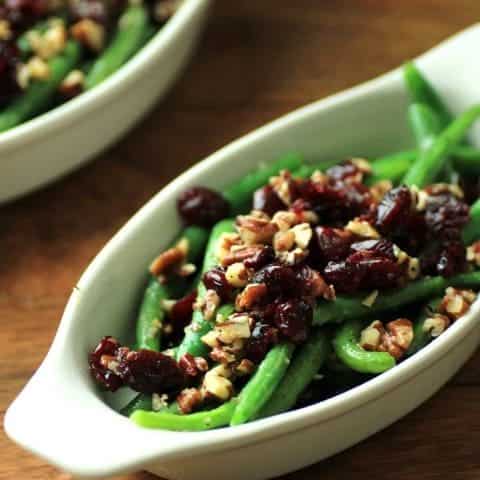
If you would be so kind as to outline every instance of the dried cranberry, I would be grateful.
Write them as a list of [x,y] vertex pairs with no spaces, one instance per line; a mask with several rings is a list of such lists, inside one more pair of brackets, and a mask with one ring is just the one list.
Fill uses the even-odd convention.
[[191,187],[183,192],[178,199],[177,204],[178,211],[186,224],[191,225],[198,225],[207,227],[211,226],[218,221],[228,216],[230,209],[228,202],[218,193],[210,189],[203,187]]
[[302,343],[307,339],[309,330],[313,319],[313,310],[311,305],[302,299],[292,299],[279,304],[278,305],[275,314],[275,323],[282,335],[295,343]]
[[318,255],[321,262],[325,264],[330,261],[337,261],[345,258],[348,254],[351,245],[355,240],[354,234],[346,230],[320,226],[315,228],[315,236]]
[[370,252],[381,257],[383,257],[393,261],[397,261],[394,251],[394,244],[390,241],[386,239],[382,239],[378,240],[367,240],[353,243],[350,247],[352,252]]
[[116,374],[105,366],[105,362],[102,362],[102,356],[115,358],[120,346],[119,342],[111,336],[105,336],[99,343],[93,352],[89,355],[89,364],[91,373],[97,382],[103,385],[108,390],[114,392],[123,385],[123,381],[121,377]]
[[268,185],[256,190],[253,196],[253,209],[262,211],[271,216],[273,216],[277,211],[286,209],[286,205],[284,203],[280,198],[275,191],[272,186]]
[[412,201],[412,196],[410,190],[405,185],[392,189],[387,192],[378,206],[377,211],[376,225],[382,233],[387,233],[400,223],[408,219],[413,208]]
[[233,288],[228,282],[226,278],[224,270],[221,268],[216,267],[206,272],[203,276],[203,282],[206,288],[210,289],[215,291],[223,301],[228,301],[232,296],[233,292]]
[[250,269],[256,270],[260,269],[272,261],[273,261],[275,255],[272,247],[268,245],[265,245],[255,251],[255,252],[252,256],[245,258],[243,262],[246,267]]
[[257,322],[245,346],[245,357],[253,362],[257,364],[264,358],[270,347],[278,342],[278,334],[277,329],[268,324]]
[[18,32],[31,26],[41,18],[47,15],[49,8],[49,4],[48,0],[5,0],[3,6],[0,18],[7,20],[16,31]]
[[121,366],[125,383],[131,388],[139,392],[146,393],[170,393],[179,391],[187,385],[187,379],[184,371],[179,366],[177,362],[171,357],[162,353],[149,350],[130,351],[126,356],[124,362],[121,362]]
[[254,283],[262,283],[266,284],[269,294],[273,296],[277,296],[283,294],[288,294],[296,290],[297,282],[295,271],[290,267],[277,264],[270,264],[260,270],[253,276],[252,281]]
[[373,200],[368,187],[358,182],[347,182],[332,180],[323,182],[316,182],[308,180],[298,185],[300,197],[309,202],[312,206],[313,211],[318,214],[323,223],[332,224],[342,224],[353,218],[368,212],[372,204]]
[[403,267],[396,262],[385,257],[368,251],[360,251],[352,254],[344,261],[338,262],[329,262],[323,271],[323,275],[326,282],[334,285],[336,291],[341,292],[350,293],[355,291],[376,288],[382,289],[394,286],[400,283],[405,274]]
[[5,104],[18,94],[21,90],[17,80],[17,67],[20,61],[20,53],[14,42],[10,42],[0,41],[0,105]]
[[461,176],[459,183],[461,188],[464,193],[464,199],[466,203],[471,204],[475,202],[480,196],[480,177],[472,176]]
[[132,351],[126,347],[122,347],[117,340],[112,337],[104,337],[89,357],[90,370],[94,378],[101,384],[111,391],[115,391],[124,384],[137,391],[144,393],[171,393],[182,389],[187,383],[187,376],[174,359],[159,352],[147,350]]
[[435,275],[440,275],[446,277],[465,271],[467,266],[464,246],[460,239],[448,239],[450,240],[433,242],[424,250],[420,256],[420,261],[421,269],[424,274]]
[[350,160],[347,160],[326,170],[326,175],[336,180],[352,180],[354,181],[358,179],[361,180],[363,176],[362,170]]
[[193,291],[176,301],[169,314],[169,319],[172,327],[172,331],[169,335],[169,339],[173,341],[183,334],[184,328],[190,323],[193,310],[193,305],[196,299],[197,291],[193,289]]
[[388,191],[378,206],[376,214],[376,225],[379,231],[410,254],[416,254],[423,244],[427,233],[424,216],[415,211],[410,190],[405,186],[401,186]]
[[469,220],[469,208],[467,204],[460,200],[450,193],[442,193],[442,194],[429,197],[427,203],[425,211],[425,221],[430,233],[435,237],[439,235],[445,238],[456,236],[462,228]]

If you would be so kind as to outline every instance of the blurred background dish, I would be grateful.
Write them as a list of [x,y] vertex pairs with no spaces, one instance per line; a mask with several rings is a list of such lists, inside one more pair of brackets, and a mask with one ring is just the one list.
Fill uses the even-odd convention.
[[207,16],[210,0],[183,0],[177,12],[133,58],[100,84],[73,99],[42,115],[36,117],[0,134],[0,202],[4,202],[26,193],[47,183],[79,166],[113,143],[142,117],[166,91],[181,71],[194,49]]

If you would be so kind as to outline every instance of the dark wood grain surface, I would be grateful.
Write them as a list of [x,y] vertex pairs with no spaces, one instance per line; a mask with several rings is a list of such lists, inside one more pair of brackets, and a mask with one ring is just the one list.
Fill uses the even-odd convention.
[[[350,0],[264,0],[257,2],[218,0],[202,42],[192,62],[168,97],[133,131],[114,147],[87,166],[52,186],[10,205],[0,207],[0,408],[2,413],[37,367],[46,353],[71,290],[81,273],[101,247],[145,201],[183,170],[235,138],[297,107],[373,77],[422,52],[448,36],[477,21],[480,16],[480,2],[476,0]],[[357,446],[326,461],[285,477],[291,479],[382,478],[386,480],[421,479],[471,480],[480,478],[480,357],[478,353],[442,391],[416,411],[394,425]],[[0,436],[0,479],[64,479],[70,478],[12,444],[2,432]],[[117,478],[123,480],[146,480],[154,477],[141,473]]]

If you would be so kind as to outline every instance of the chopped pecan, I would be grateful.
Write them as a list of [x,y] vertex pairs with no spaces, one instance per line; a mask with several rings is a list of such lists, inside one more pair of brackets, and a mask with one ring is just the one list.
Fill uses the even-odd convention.
[[290,172],[283,170],[278,175],[271,177],[269,183],[273,188],[275,192],[282,201],[287,205],[291,205],[293,198],[292,199],[293,180]]
[[186,352],[180,359],[178,363],[180,367],[184,370],[187,375],[194,377],[200,373],[204,372],[208,370],[208,363],[204,358],[200,357],[192,357],[194,356]]
[[172,270],[177,267],[180,267],[184,262],[187,256],[188,250],[188,241],[185,239],[181,239],[176,245],[159,254],[151,264],[149,269],[153,276],[157,276],[162,275]]
[[272,223],[276,226],[278,230],[283,231],[290,229],[293,226],[300,222],[299,216],[295,212],[289,211],[284,211],[282,210],[275,213],[272,219]]
[[233,354],[225,350],[224,348],[220,347],[214,347],[210,353],[209,355],[212,360],[219,363],[225,364],[229,364],[235,362],[236,358],[237,357]]
[[308,246],[313,235],[312,227],[307,223],[301,223],[294,226],[291,230],[293,232],[295,241],[298,247],[305,250]]
[[231,369],[223,364],[220,364],[210,370],[206,373],[201,387],[204,399],[212,396],[220,400],[225,401],[229,399],[233,394],[233,384],[229,379],[232,374]]
[[310,252],[299,247],[292,249],[294,250],[283,252],[277,252],[277,258],[283,263],[290,266],[298,264],[305,260],[309,253]]
[[472,290],[464,290],[448,287],[446,290],[444,297],[439,308],[439,313],[442,313],[448,316],[451,321],[454,321],[464,315],[469,309],[472,303],[475,301],[476,295]]
[[201,404],[203,400],[200,390],[193,388],[186,388],[181,391],[176,398],[179,408],[183,414],[187,414],[192,412],[195,408]]
[[432,184],[427,186],[424,190],[428,195],[434,195],[432,196],[440,195],[446,193],[452,194],[454,196],[460,199],[464,199],[464,193],[460,186],[456,184],[444,183],[438,183]]
[[378,232],[371,224],[364,220],[355,219],[348,222],[347,226],[345,228],[352,233],[361,237],[376,239],[380,239],[380,235]]
[[237,257],[230,258],[234,246],[241,246],[242,241],[238,233],[223,233],[219,239],[216,255],[219,261],[223,266],[227,266],[231,263],[238,261],[242,261],[244,259],[237,259]]
[[248,215],[239,215],[236,222],[239,234],[243,242],[248,245],[259,244],[268,244],[272,242],[273,237],[277,230],[277,226],[270,221],[270,217],[262,212],[258,211],[253,211]]
[[39,31],[34,29],[29,31],[26,35],[27,40],[34,53],[42,59],[47,60],[53,57],[63,50],[65,47],[67,39],[67,32],[63,21],[58,20],[56,21],[51,21],[47,29],[44,33],[40,33]]
[[248,275],[249,277],[248,271],[244,264],[240,262],[237,262],[230,265],[227,269],[225,273],[226,278],[229,284],[237,288],[243,287],[247,284],[248,280]]
[[295,243],[295,236],[294,232],[290,229],[291,230],[281,230],[277,232],[274,236],[273,241],[273,246],[275,251],[278,252],[287,251],[291,250]]
[[236,302],[236,309],[241,311],[242,310],[247,310],[251,308],[258,303],[264,298],[267,293],[267,286],[263,283],[252,283],[247,285],[241,293],[237,295]]
[[373,322],[361,332],[361,336],[359,345],[366,350],[375,351],[381,351],[390,353],[394,358],[399,359],[403,356],[413,340],[413,326],[411,321],[407,319],[402,318],[386,323],[386,327],[378,320]]
[[245,339],[250,337],[250,319],[248,315],[244,314],[235,314],[230,316],[226,322],[218,324],[215,328],[218,332],[218,340],[224,344],[230,344],[239,339]]
[[101,51],[103,49],[105,42],[105,27],[91,19],[85,18],[80,20],[72,26],[70,30],[73,37],[85,46],[91,50],[97,52]]
[[234,366],[234,373],[239,376],[244,376],[252,374],[255,369],[255,364],[250,360],[246,358],[244,358],[237,364],[239,365]]
[[155,411],[159,411],[163,410],[168,407],[168,395],[164,394],[153,393],[152,396],[152,410]]
[[388,180],[380,180],[382,181],[377,182],[370,187],[370,193],[375,201],[380,202],[383,198],[386,193],[393,188],[392,182]]
[[442,334],[449,326],[451,322],[449,318],[445,315],[438,313],[434,313],[430,318],[425,319],[422,330],[429,333],[431,337],[435,338]]
[[466,253],[466,257],[467,261],[475,265],[476,266],[480,266],[480,241],[476,241],[471,245],[467,247]]

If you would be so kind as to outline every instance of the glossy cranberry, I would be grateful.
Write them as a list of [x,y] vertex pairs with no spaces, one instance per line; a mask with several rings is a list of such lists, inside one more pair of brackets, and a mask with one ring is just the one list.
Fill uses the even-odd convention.
[[270,325],[257,321],[251,335],[247,341],[245,347],[245,357],[258,365],[265,356],[272,345],[278,343],[278,333],[277,329]]
[[0,41],[0,105],[5,104],[21,92],[21,90],[16,79],[17,67],[20,61],[20,53],[14,42],[8,42]]
[[348,293],[376,288],[383,289],[398,285],[405,274],[403,267],[396,262],[385,257],[368,251],[361,251],[351,254],[345,261],[335,262],[329,262],[323,271],[323,275],[326,282],[334,285],[336,291]]
[[322,224],[343,224],[353,218],[368,212],[373,201],[369,189],[363,184],[356,182],[345,182],[333,180],[324,182],[315,182],[308,180],[298,185],[300,197],[308,202],[312,205],[312,209],[318,214]]
[[187,380],[185,373],[178,365],[174,359],[161,353],[148,350],[131,351],[129,348],[121,346],[117,340],[112,337],[104,337],[89,357],[90,370],[96,381],[111,391],[116,391],[119,387],[126,385],[135,390],[144,393],[167,393],[176,392],[186,386]]
[[203,282],[206,288],[210,289],[215,291],[223,301],[228,301],[232,296],[233,292],[233,288],[228,282],[226,278],[224,270],[221,268],[216,267],[206,272],[203,276]]
[[108,390],[113,392],[122,386],[124,382],[121,377],[120,377],[110,370],[101,362],[102,356],[115,358],[120,347],[119,341],[110,336],[105,336],[99,343],[93,352],[89,356],[89,361],[90,371],[95,380],[102,385]]
[[467,204],[471,204],[475,202],[480,196],[480,177],[472,176],[461,176],[459,183],[464,193],[464,199]]
[[394,252],[394,244],[390,241],[386,239],[380,239],[378,240],[368,240],[357,242],[351,244],[350,249],[353,252],[369,252],[379,257],[383,257],[395,262],[397,259]]
[[412,196],[410,190],[405,186],[400,186],[387,192],[378,206],[377,211],[376,226],[384,233],[388,233],[399,224],[408,220],[409,217],[413,208],[412,203]]
[[290,267],[277,264],[270,264],[260,270],[253,276],[252,281],[254,283],[263,283],[267,285],[268,293],[272,296],[276,296],[284,294],[290,294],[296,290],[297,282],[295,271]]
[[246,267],[250,269],[256,270],[260,269],[269,263],[273,261],[275,256],[272,246],[266,245],[257,250],[254,255],[246,258],[243,262]]
[[284,203],[279,197],[274,190],[272,186],[267,185],[261,188],[260,188],[254,192],[253,199],[253,209],[262,211],[271,216],[273,216],[277,211],[286,209],[286,205]]
[[171,357],[162,353],[149,350],[130,351],[121,363],[125,384],[134,390],[144,393],[168,393],[177,392],[187,385],[187,380],[185,372],[181,369],[176,361]]
[[464,246],[460,239],[451,239],[444,241],[434,242],[425,249],[420,256],[420,262],[422,273],[432,275],[440,275],[445,277],[449,277],[455,274],[465,271],[467,266]]
[[276,309],[274,321],[280,332],[286,338],[295,343],[302,343],[307,339],[309,330],[313,319],[313,310],[311,305],[302,299],[292,299],[278,304]]
[[346,258],[349,252],[350,246],[355,240],[354,234],[346,230],[322,226],[320,226],[315,228],[315,236],[318,253],[321,262],[325,264],[331,261],[337,261]]
[[462,228],[469,220],[469,208],[467,204],[450,193],[445,193],[438,195],[429,197],[425,211],[425,221],[430,234],[435,238],[439,235],[443,237],[450,237],[453,235],[459,234]]
[[425,224],[425,218],[421,213],[416,211],[412,203],[412,196],[410,190],[405,186],[401,186],[388,191],[378,206],[376,213],[376,226],[381,233],[390,239],[409,254],[416,254],[424,243],[427,233],[427,228]]
[[16,34],[20,33],[20,30],[28,28],[44,16],[46,16],[49,10],[49,5],[48,0],[5,0],[0,13],[0,18],[7,20],[14,29]]
[[188,225],[198,225],[207,227],[211,226],[218,221],[228,216],[230,209],[228,202],[218,193],[210,189],[203,187],[191,187],[183,192],[178,199],[177,206],[179,213],[184,221]]
[[168,338],[171,340],[182,335],[185,327],[190,323],[193,310],[193,305],[196,299],[197,291],[193,289],[193,291],[176,301],[169,314],[169,319],[172,326],[172,331]]

